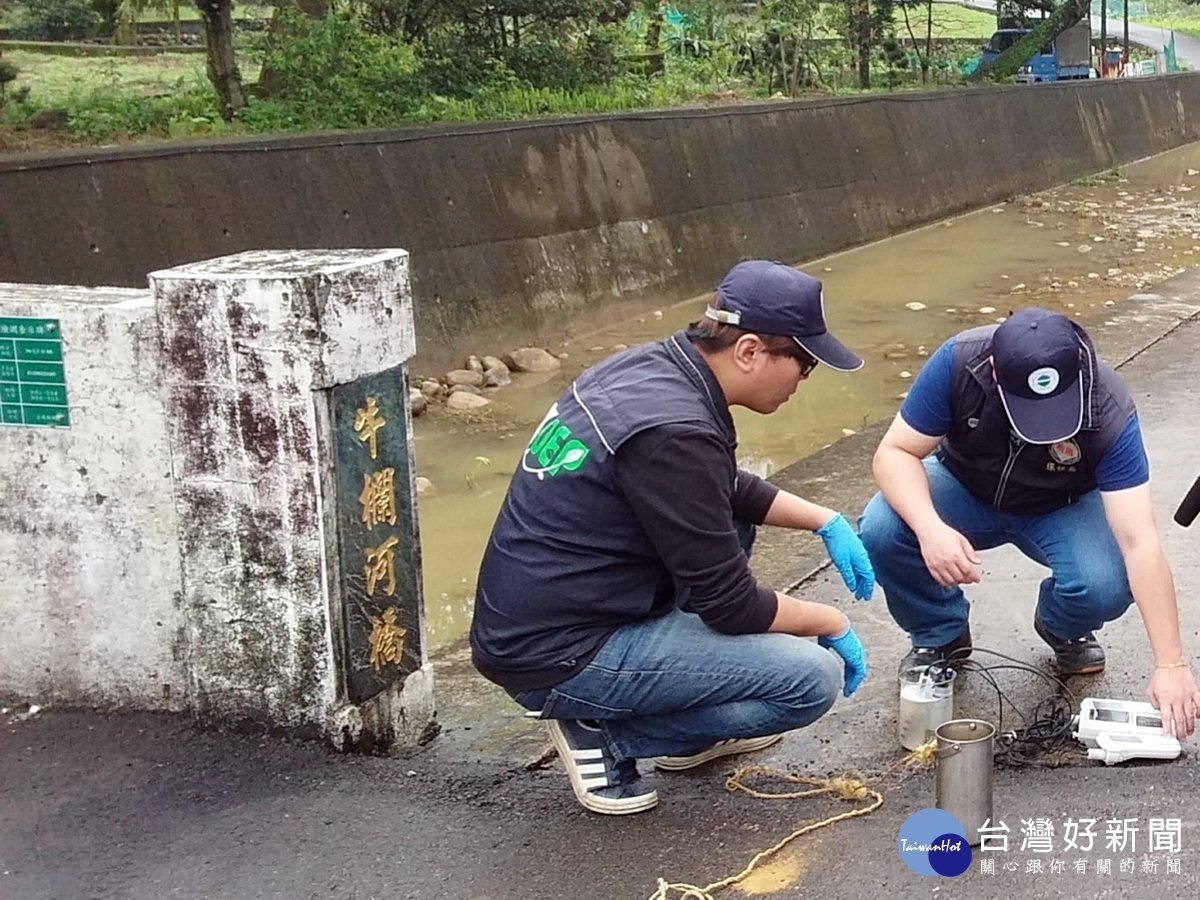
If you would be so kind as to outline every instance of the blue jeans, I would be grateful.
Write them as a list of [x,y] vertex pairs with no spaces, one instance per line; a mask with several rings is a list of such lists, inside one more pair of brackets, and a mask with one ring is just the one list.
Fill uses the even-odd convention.
[[696,614],[676,609],[664,617],[628,624],[615,631],[588,665],[567,680],[551,688],[514,694],[514,699],[528,709],[542,712],[542,718],[597,720],[611,752],[620,760],[669,755],[690,755],[722,739],[764,736],[810,725],[831,707],[842,684],[841,660],[811,640],[775,633],[728,635],[711,630]]
[[[935,457],[924,460],[934,507],[944,522],[964,535],[978,551],[1011,543],[1031,559],[1050,568],[1052,574],[1041,582],[1035,616],[1052,635],[1071,641],[1121,616],[1133,600],[1120,550],[1106,520],[1099,491],[1093,490],[1069,505],[1046,514],[1030,515],[1001,512],[974,497]],[[940,646],[954,640],[968,623],[969,604],[960,587],[940,587],[927,570],[916,536],[878,493],[867,506],[859,520],[861,538],[867,548],[893,618],[909,634],[914,646]]]

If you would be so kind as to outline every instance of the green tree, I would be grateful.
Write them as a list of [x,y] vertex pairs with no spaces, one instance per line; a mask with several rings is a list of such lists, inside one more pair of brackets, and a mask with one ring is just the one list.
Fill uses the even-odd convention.
[[447,21],[447,4],[442,0],[364,0],[360,8],[363,20],[367,26],[378,33],[402,36],[407,42],[428,40],[432,28]]
[[847,0],[848,32],[851,46],[856,52],[858,64],[859,87],[864,90],[870,89],[870,52],[872,41],[871,16],[869,0]]
[[[337,128],[389,125],[409,114],[420,101],[420,91],[414,86],[412,73],[416,65],[414,49],[396,37],[366,30],[358,18],[343,12],[332,12],[323,19],[306,18],[296,9],[290,9],[281,18],[287,33],[267,36],[264,64],[275,73],[269,100],[286,102],[287,108],[314,126]],[[245,115],[252,118],[269,112],[268,104],[253,104]]]
[[903,20],[914,50],[918,57],[922,83],[928,83],[929,74],[933,52],[932,42],[933,36],[933,0],[896,0],[896,6]]
[[208,77],[218,95],[220,112],[223,119],[230,122],[236,113],[247,105],[241,74],[237,65],[233,45],[232,0],[196,0],[201,16],[206,39],[206,68]]
[[465,98],[485,84],[513,77],[531,86],[570,89],[607,81],[617,70],[613,44],[616,39],[614,26],[599,23],[602,17],[620,13],[612,0],[449,0],[442,13],[454,13],[445,24],[431,30],[429,38],[422,43],[424,57],[422,66],[430,93]]
[[767,92],[773,94],[778,85],[788,96],[795,96],[802,88],[811,86],[824,80],[821,72],[815,35],[822,20],[824,4],[819,0],[768,0],[760,10],[764,26],[764,58],[762,64],[768,75]]
[[137,24],[142,0],[120,0],[116,10],[113,43],[120,46],[129,46],[137,44]]
[[12,32],[14,37],[24,39],[63,41],[90,37],[97,33],[102,23],[101,15],[85,0],[26,0],[18,11]]
[[[297,23],[305,20],[314,21],[323,19],[330,13],[330,0],[276,0],[267,29],[266,39],[268,47],[277,47],[282,42],[286,42],[298,33]],[[268,51],[263,60],[256,89],[259,97],[278,96],[285,87],[286,78],[276,67],[276,56]],[[368,0],[367,7],[373,6],[372,0]]]

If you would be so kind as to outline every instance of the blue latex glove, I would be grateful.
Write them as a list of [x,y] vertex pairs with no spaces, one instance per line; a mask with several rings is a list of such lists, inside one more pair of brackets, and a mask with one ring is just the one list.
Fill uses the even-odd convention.
[[833,651],[844,660],[845,668],[843,695],[848,698],[856,691],[866,676],[868,670],[863,646],[852,627],[848,626],[845,632],[836,637],[822,636],[818,637],[819,645]]
[[848,589],[860,600],[871,599],[875,584],[875,573],[867,552],[857,533],[841,513],[837,514],[816,532],[823,540],[830,558],[842,577]]

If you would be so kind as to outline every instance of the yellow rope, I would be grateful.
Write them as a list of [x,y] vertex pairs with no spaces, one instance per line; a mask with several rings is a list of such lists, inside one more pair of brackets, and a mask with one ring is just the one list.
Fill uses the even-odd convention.
[[[725,782],[726,791],[740,791],[761,799],[795,799],[823,795],[830,795],[847,802],[870,800],[869,804],[801,826],[774,845],[756,854],[740,872],[703,887],[685,883],[669,883],[663,878],[658,878],[658,888],[648,900],[668,900],[676,894],[680,900],[713,900],[712,893],[745,879],[762,862],[778,852],[798,837],[837,822],[870,814],[883,804],[883,795],[850,774],[823,778],[795,775],[763,766],[746,766],[737,770]],[[878,785],[899,768],[918,769],[931,766],[937,754],[937,741],[931,740],[905,755],[872,782]],[[811,789],[776,793],[761,791],[746,785],[743,780],[756,776],[767,776],[777,778],[792,784],[809,785]]]

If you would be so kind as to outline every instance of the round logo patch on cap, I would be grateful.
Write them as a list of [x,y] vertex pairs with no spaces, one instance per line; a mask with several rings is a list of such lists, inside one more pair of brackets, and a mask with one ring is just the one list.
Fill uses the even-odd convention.
[[1034,393],[1041,396],[1045,396],[1054,392],[1060,383],[1060,376],[1058,370],[1052,367],[1042,367],[1031,372],[1027,380],[1028,387]]

